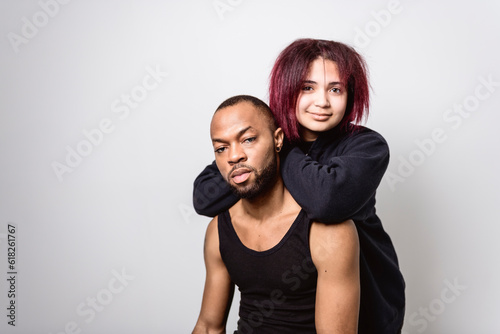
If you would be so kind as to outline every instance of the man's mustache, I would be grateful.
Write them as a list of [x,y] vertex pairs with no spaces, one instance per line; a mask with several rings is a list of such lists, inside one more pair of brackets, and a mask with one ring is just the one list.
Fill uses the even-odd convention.
[[241,168],[245,168],[250,170],[254,172],[256,172],[255,168],[254,168],[251,166],[244,164],[235,164],[232,169],[228,172],[226,179],[229,181],[231,177],[231,174],[236,170]]

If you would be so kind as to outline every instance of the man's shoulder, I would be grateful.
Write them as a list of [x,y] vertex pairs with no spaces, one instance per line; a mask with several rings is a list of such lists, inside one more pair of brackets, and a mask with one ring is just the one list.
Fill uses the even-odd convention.
[[212,237],[213,235],[218,233],[218,220],[219,215],[212,218],[207,227],[206,232],[206,238]]

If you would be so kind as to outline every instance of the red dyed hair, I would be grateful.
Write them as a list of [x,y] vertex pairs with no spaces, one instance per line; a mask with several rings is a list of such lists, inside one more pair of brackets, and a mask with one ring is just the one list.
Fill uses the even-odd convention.
[[287,139],[292,142],[300,141],[299,126],[296,114],[296,106],[297,100],[311,63],[318,58],[334,61],[338,66],[340,78],[347,87],[348,100],[344,117],[339,125],[343,130],[348,130],[350,122],[358,123],[368,116],[369,108],[369,88],[367,67],[363,57],[351,47],[340,42],[312,39],[300,39],[295,41],[283,50],[277,58],[270,75],[269,97],[270,101],[270,107],[278,124],[282,128]]

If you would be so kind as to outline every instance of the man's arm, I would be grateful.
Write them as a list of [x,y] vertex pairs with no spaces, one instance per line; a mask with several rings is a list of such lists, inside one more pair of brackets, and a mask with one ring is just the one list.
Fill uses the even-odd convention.
[[217,216],[208,224],[205,240],[204,251],[204,255],[206,270],[206,277],[202,303],[200,314],[192,334],[213,334],[225,333],[226,322],[234,291],[234,285],[231,281],[229,274],[222,260],[219,249],[219,243],[217,221]]
[[315,319],[317,334],[328,333],[357,334],[360,297],[359,262],[359,243],[357,231],[353,221],[349,220],[339,224],[326,224],[315,222],[311,224],[310,239],[310,246],[312,258],[318,272]]

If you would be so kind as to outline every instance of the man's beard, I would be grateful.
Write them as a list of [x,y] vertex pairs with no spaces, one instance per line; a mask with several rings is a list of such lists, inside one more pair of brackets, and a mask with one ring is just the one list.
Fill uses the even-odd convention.
[[277,160],[275,155],[272,160],[259,174],[253,167],[243,164],[239,164],[233,167],[232,171],[227,175],[229,180],[229,176],[233,170],[244,167],[249,169],[253,171],[255,175],[255,179],[253,183],[245,186],[236,186],[231,183],[229,183],[232,190],[238,197],[251,200],[254,199],[260,195],[264,194],[273,187],[276,182],[277,178]]

